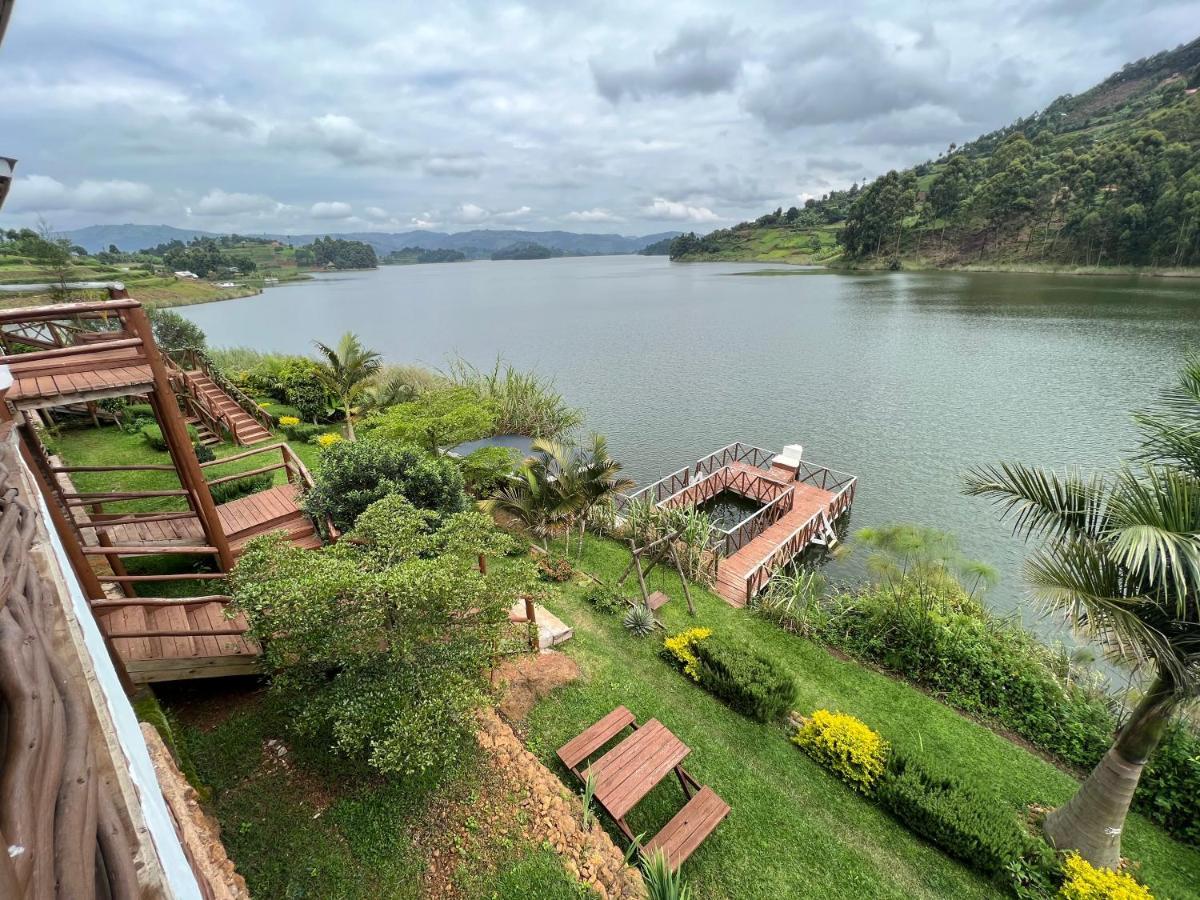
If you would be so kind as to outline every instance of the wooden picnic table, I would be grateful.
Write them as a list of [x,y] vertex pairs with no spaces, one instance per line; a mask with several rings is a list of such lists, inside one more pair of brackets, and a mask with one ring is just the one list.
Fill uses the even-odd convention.
[[[593,797],[612,818],[631,843],[637,840],[625,820],[630,811],[674,770],[687,802],[665,827],[646,844],[644,852],[660,850],[666,854],[670,866],[675,869],[684,861],[730,812],[730,807],[708,787],[700,784],[680,765],[690,752],[689,748],[661,722],[653,718],[639,728],[631,712],[622,706],[616,709],[559,749],[558,755],[567,767],[584,782],[593,779]],[[584,769],[579,767],[628,727],[631,733]]]

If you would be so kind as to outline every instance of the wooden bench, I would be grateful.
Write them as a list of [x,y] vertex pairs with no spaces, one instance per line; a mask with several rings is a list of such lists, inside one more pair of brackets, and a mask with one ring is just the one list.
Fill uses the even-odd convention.
[[643,854],[650,854],[660,849],[666,856],[668,864],[675,871],[699,846],[704,840],[730,812],[730,807],[709,786],[704,786],[684,806],[642,849]]
[[624,706],[620,706],[558,749],[557,755],[567,768],[582,779],[584,777],[578,769],[579,765],[627,727],[636,728],[635,719],[632,713]]

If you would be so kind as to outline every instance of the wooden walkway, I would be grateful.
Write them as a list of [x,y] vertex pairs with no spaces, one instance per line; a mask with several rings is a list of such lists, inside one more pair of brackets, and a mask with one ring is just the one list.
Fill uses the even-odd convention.
[[218,425],[233,438],[234,443],[245,446],[255,445],[274,438],[271,432],[247,412],[206,373],[199,370],[180,370],[179,375],[185,392],[184,398],[192,407],[191,412],[204,414],[195,418],[210,428]]
[[770,578],[812,546],[831,547],[837,542],[833,524],[851,509],[857,478],[803,461],[798,454],[785,462],[782,456],[739,442],[727,446],[617,501],[619,514],[630,504],[648,502],[663,509],[699,506],[728,491],[757,502],[757,510],[727,530],[713,525],[707,548],[717,557],[716,592],[732,605],[743,607],[768,584]]
[[[789,563],[810,544],[824,540],[819,515],[824,511],[831,522],[837,517],[833,513],[836,497],[834,492],[791,480],[795,476],[791,470],[774,467],[766,471],[738,462],[732,466],[753,470],[762,477],[794,488],[792,508],[733,555],[721,558],[718,565],[716,592],[730,604],[739,607],[746,606],[749,597],[757,592],[776,571]],[[748,584],[751,577],[769,567],[769,571],[759,584]],[[748,587],[753,590],[748,596]]]

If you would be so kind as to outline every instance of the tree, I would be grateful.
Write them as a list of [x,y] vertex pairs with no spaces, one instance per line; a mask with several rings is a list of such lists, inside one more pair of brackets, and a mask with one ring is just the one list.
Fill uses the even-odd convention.
[[378,352],[364,348],[357,336],[347,331],[341,338],[336,349],[318,341],[313,343],[324,358],[319,370],[320,377],[327,390],[336,398],[345,415],[348,439],[353,442],[356,438],[353,421],[354,402],[382,366],[382,357]]
[[608,455],[606,437],[598,433],[592,433],[590,445],[580,457],[578,477],[582,495],[580,555],[583,547],[582,534],[592,510],[610,504],[617,494],[630,490],[634,485],[633,480],[620,475],[622,465]]
[[429,390],[412,400],[394,405],[371,417],[363,426],[364,433],[373,438],[420,446],[434,453],[463,442],[480,438],[494,432],[497,416],[494,405],[480,399],[474,391],[465,387],[448,387]]
[[206,344],[206,335],[198,325],[175,312],[165,309],[149,309],[148,313],[152,326],[155,342],[165,351],[187,348],[204,348]]
[[295,548],[278,536],[259,537],[248,544],[232,576],[235,607],[245,612],[253,635],[261,641],[272,694],[286,706],[291,726],[302,734],[328,736],[337,752],[365,759],[379,771],[407,776],[451,766],[474,730],[474,710],[485,701],[492,656],[514,597],[531,595],[537,588],[531,561],[516,559],[482,573],[475,564],[479,554],[503,553],[512,543],[476,510],[440,518],[394,494],[370,505],[358,518],[348,540],[317,551]]
[[1115,736],[1114,743],[1069,802],[1049,814],[1044,825],[1049,840],[1060,849],[1074,849],[1094,865],[1115,869],[1119,861],[1123,825],[1142,771],[1165,733],[1172,716],[1200,696],[1200,500],[1200,359],[1189,363],[1174,386],[1162,392],[1155,406],[1135,417],[1144,437],[1138,467],[1125,466],[1114,476],[1061,475],[1022,465],[1001,465],[974,470],[967,478],[966,493],[991,498],[1024,538],[1039,537],[1044,543],[1027,562],[1027,576],[1041,602],[1066,614],[1076,627],[1094,637],[1112,657],[1149,669],[1148,688]]

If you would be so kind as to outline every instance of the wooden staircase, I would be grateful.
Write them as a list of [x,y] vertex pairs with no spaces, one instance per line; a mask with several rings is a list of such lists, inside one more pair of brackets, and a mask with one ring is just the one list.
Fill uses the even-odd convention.
[[200,370],[181,370],[188,394],[200,401],[230,433],[236,443],[247,446],[261,443],[272,438],[271,433],[232,398],[207,374]]
[[214,433],[199,417],[193,415],[188,417],[184,420],[187,425],[195,429],[199,437],[199,443],[205,446],[214,446],[222,443],[222,439],[219,435]]

